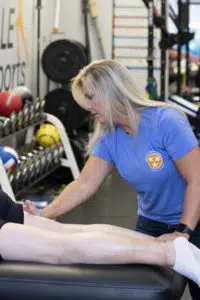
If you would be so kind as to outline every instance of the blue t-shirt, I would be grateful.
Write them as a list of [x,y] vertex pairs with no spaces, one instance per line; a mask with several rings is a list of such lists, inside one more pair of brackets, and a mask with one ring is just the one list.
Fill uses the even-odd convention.
[[119,126],[115,130],[108,133],[97,142],[92,151],[92,155],[99,157],[115,165],[121,176],[138,192],[138,214],[147,218],[171,224],[177,224],[181,218],[186,187],[186,182],[177,169],[174,161],[185,155],[199,144],[186,117],[180,112],[175,109],[166,107],[145,108],[142,112],[137,136],[132,135],[130,136]]

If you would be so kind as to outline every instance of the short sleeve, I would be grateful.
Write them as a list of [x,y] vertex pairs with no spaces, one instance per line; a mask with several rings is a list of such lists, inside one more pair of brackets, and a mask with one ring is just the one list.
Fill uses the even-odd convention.
[[198,141],[194,134],[190,124],[186,116],[182,113],[175,109],[171,108],[166,108],[168,109],[163,109],[162,113],[159,119],[159,135],[161,138],[161,142],[162,146],[168,153],[170,157],[174,160],[178,159],[185,155],[198,145]]
[[97,142],[92,150],[91,154],[96,156],[111,163],[114,163],[110,153],[106,144],[104,140],[104,138],[102,138],[98,141]]

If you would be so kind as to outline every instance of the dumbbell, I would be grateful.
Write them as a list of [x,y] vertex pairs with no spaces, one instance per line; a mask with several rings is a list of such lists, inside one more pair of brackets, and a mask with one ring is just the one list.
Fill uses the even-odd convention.
[[35,118],[36,122],[40,122],[44,120],[44,110],[45,100],[38,98],[34,103]]
[[22,110],[20,110],[17,115],[17,121],[16,128],[17,130],[21,130],[23,126],[23,114]]
[[10,129],[12,133],[16,131],[17,127],[17,121],[18,117],[16,112],[14,111],[13,111],[10,116],[9,119],[10,117]]
[[0,116],[0,121],[2,124],[2,136],[8,136],[11,131],[11,129],[10,131],[11,123],[10,119],[6,117]]
[[39,108],[40,117],[43,122],[46,121],[46,116],[44,112],[45,100],[44,99],[40,99],[40,110]]
[[29,174],[28,179],[27,183],[28,181],[28,183],[32,183],[32,181],[36,178],[37,178],[35,174],[36,173],[35,170],[35,163],[34,158],[30,160],[29,159],[28,166],[28,176]]
[[60,156],[59,151],[57,145],[54,145],[52,151],[53,149],[53,160],[56,165],[58,164],[60,160]]
[[29,179],[29,168],[28,161],[27,161],[23,164],[23,168],[21,170],[21,176],[19,178],[19,183],[18,183],[21,189],[23,187],[28,183]]
[[46,150],[46,153],[47,165],[46,169],[48,173],[49,169],[51,169],[54,164],[53,155],[54,150],[50,147]]
[[22,174],[22,170],[19,168],[18,167],[15,173],[14,172],[14,177],[12,181],[12,185],[14,193],[18,192],[21,188],[21,186],[20,182]]
[[30,115],[29,116],[30,107],[30,103],[28,102],[26,102],[22,110],[23,126],[25,128],[27,127],[29,123],[29,119]]
[[0,122],[0,138],[3,137],[3,129],[4,131],[3,126],[3,122]]
[[29,124],[31,125],[35,123],[35,111],[34,104],[32,103],[30,104],[29,119]]

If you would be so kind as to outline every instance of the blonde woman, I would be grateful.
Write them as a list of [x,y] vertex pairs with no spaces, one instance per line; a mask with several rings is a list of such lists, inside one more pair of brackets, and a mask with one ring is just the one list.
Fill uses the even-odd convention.
[[[200,213],[200,153],[197,140],[184,113],[164,102],[152,101],[145,99],[138,89],[129,71],[117,61],[111,60],[102,60],[93,62],[81,70],[72,83],[72,92],[76,101],[93,115],[96,121],[93,135],[88,146],[89,157],[79,177],[70,184],[66,188],[51,204],[38,213],[30,202],[25,203],[24,208],[27,212],[40,215],[47,218],[54,218],[74,208],[90,198],[99,188],[114,166],[116,167],[120,174],[138,193],[138,219],[136,231],[156,237],[155,243],[170,241],[168,245],[177,240],[185,241],[190,238],[190,242],[200,248],[200,225],[199,221]],[[194,299],[200,299],[199,287],[190,281],[191,292]],[[120,261],[121,257],[116,255],[115,259]],[[132,232],[136,237],[138,233]]]

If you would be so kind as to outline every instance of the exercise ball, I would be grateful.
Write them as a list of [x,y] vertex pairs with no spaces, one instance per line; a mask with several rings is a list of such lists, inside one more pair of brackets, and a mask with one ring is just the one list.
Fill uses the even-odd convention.
[[20,96],[23,103],[23,106],[27,101],[32,102],[33,100],[33,95],[31,91],[28,87],[24,86],[18,86],[14,88],[13,91],[15,93]]
[[1,93],[0,94],[0,113],[2,116],[9,117],[10,115],[13,111],[18,112],[22,109],[22,101],[20,97],[20,96],[15,93],[11,91],[5,91]]
[[55,126],[51,124],[44,124],[40,126],[40,127],[37,131],[35,137],[36,135],[36,140],[39,145],[43,147],[50,147],[51,145],[58,144],[60,140],[60,136],[59,132]]
[[12,148],[7,146],[1,146],[0,149],[0,158],[4,167],[6,170],[13,169],[18,165],[18,155],[16,151]]

